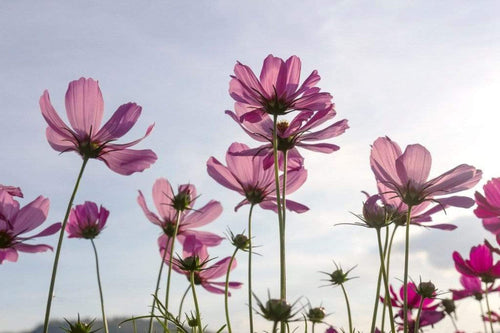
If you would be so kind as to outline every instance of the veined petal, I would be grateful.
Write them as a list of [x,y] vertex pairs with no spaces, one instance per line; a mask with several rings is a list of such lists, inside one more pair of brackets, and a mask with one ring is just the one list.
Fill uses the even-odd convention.
[[470,255],[470,260],[469,265],[478,273],[483,273],[487,272],[492,268],[493,264],[493,258],[491,253],[487,246],[483,245],[479,245],[481,246],[476,246],[471,248]]
[[50,204],[49,199],[39,196],[33,201],[19,210],[14,225],[14,233],[17,234],[28,232],[36,228],[42,224],[45,220],[48,214],[49,204]]
[[145,199],[141,191],[139,191],[139,194],[137,198],[137,201],[139,205],[142,209],[149,221],[159,226],[161,226],[163,222],[159,219],[157,215],[148,209]]
[[408,145],[403,154],[396,159],[396,168],[399,178],[403,184],[410,184],[410,186],[414,186],[417,190],[422,188],[429,175],[432,161],[429,151],[424,146],[417,144],[412,145]]
[[304,144],[306,143],[297,143],[296,146],[313,151],[317,152],[326,153],[331,153],[340,149],[338,145],[326,143]]
[[300,59],[295,55],[288,58],[286,62],[286,70],[287,74],[285,92],[285,96],[292,96],[298,88],[300,79],[301,63]]
[[426,192],[435,195],[443,195],[469,189],[476,185],[482,177],[482,171],[477,169],[470,165],[462,164],[427,182],[427,184],[432,184],[426,190]]
[[147,168],[148,168],[156,161],[157,157],[153,151],[148,149],[144,150],[121,149],[117,150],[113,150],[115,145],[108,145],[109,151],[97,158],[104,161],[111,170],[123,175],[129,175],[137,172],[141,172]]
[[0,264],[2,264],[6,259],[6,261],[17,262],[18,258],[18,253],[15,249],[11,248],[4,248],[6,249],[0,248]]
[[174,197],[173,190],[170,183],[164,178],[160,178],[155,181],[152,190],[152,195],[154,204],[162,219],[166,222],[175,222],[177,213],[174,207],[172,207],[172,201]]
[[19,204],[6,190],[0,189],[0,212],[7,221],[11,221],[15,220],[16,216],[17,213],[18,215],[19,208]]
[[373,144],[370,157],[370,162],[373,173],[374,172],[376,179],[393,190],[396,185],[401,185],[402,183],[398,175],[395,161],[402,154],[399,146],[387,137],[379,137]]
[[320,77],[318,74],[317,70],[314,70],[306,79],[302,84],[300,88],[291,96],[288,97],[293,98],[295,98],[306,91],[313,87],[320,81]]
[[21,252],[33,253],[44,252],[48,250],[52,250],[54,249],[50,246],[45,244],[40,244],[36,245],[20,243],[20,244],[15,245],[15,249]]
[[25,238],[23,238],[23,241],[26,240],[35,238],[40,237],[48,236],[56,233],[61,229],[62,223],[58,222],[51,225],[40,232],[32,236]]
[[485,197],[478,192],[476,190],[475,195],[475,200],[478,206],[474,211],[475,215],[480,218],[488,218],[493,217],[500,216],[500,207],[494,207],[489,203]]
[[476,272],[473,271],[466,263],[460,254],[456,251],[454,251],[452,256],[454,261],[456,270],[462,274],[468,276],[476,276]]
[[[258,96],[260,92],[266,98],[270,98],[270,96],[266,95],[266,91],[261,84],[253,72],[249,67],[238,62],[234,67],[234,71],[236,78],[240,83],[245,92],[251,96]],[[233,92],[238,93],[238,91],[232,90],[236,87],[230,87],[230,94],[234,99]]]
[[500,211],[500,178],[493,178],[487,182],[483,187],[485,195],[489,204],[492,206],[497,207]]
[[79,135],[95,133],[99,130],[103,116],[104,104],[102,94],[97,81],[90,79],[81,78],[78,80],[70,82],[66,93],[65,102],[68,119],[71,125]]
[[137,121],[141,113],[142,107],[134,103],[128,103],[120,106],[115,112],[112,116],[96,134],[93,139],[99,142],[107,142],[121,137],[127,133],[133,126]]
[[229,264],[231,260],[231,257],[227,257],[212,265],[211,267],[205,270],[200,272],[200,277],[205,280],[214,279],[224,276],[228,270],[228,269],[232,271],[237,266],[237,262],[236,257],[229,268]]
[[188,228],[200,227],[209,223],[213,221],[222,214],[222,207],[219,201],[212,200],[201,208],[192,211],[184,217],[183,223],[183,227]]
[[50,128],[52,128],[54,131],[63,136],[68,135],[68,131],[71,131],[67,125],[63,122],[53,107],[50,100],[49,94],[46,89],[40,98],[39,103],[41,109],[42,115],[47,122]]
[[483,227],[487,230],[496,235],[499,235],[500,233],[500,217],[494,217],[492,218],[484,218],[482,219]]
[[275,57],[272,55],[268,55],[265,59],[263,65],[260,76],[260,81],[263,89],[264,89],[266,96],[270,97],[277,95],[277,97],[282,97],[283,93],[285,92],[287,76],[287,69],[285,64],[281,58]]
[[207,173],[216,181],[223,186],[244,195],[242,190],[241,185],[229,169],[223,165],[216,159],[214,157],[210,157],[207,162]]
[[349,128],[348,121],[344,119],[333,124],[319,131],[315,132],[307,133],[301,136],[301,141],[313,141],[329,139],[338,136],[342,134]]
[[104,151],[107,151],[113,149],[123,149],[128,148],[135,145],[140,142],[149,135],[152,131],[155,125],[156,124],[151,124],[147,129],[145,134],[143,137],[128,143],[122,144],[109,144],[105,145]]
[[[231,111],[227,110],[225,113],[231,117],[250,137],[258,141],[264,142],[268,142],[267,141],[266,137],[261,134],[261,131],[260,126],[255,126],[264,122],[266,121],[258,122],[249,122],[245,121],[245,123],[244,121],[245,127],[241,121],[241,117],[245,114],[244,113],[240,116],[239,116]],[[264,118],[265,121],[268,118]],[[235,105],[237,104],[239,103],[235,103]]]
[[220,244],[224,238],[220,237],[220,236],[210,232],[205,231],[195,230],[187,229],[189,230],[182,230],[182,232],[177,236],[178,240],[182,243],[184,243],[185,239],[189,237],[194,237],[198,240],[204,245],[208,247],[211,247],[216,246]]
[[[303,168],[302,169],[294,170],[288,172],[287,177],[286,187],[287,193],[291,194],[292,193],[294,192],[304,184],[307,179],[307,170]],[[281,188],[283,181],[282,182],[282,177],[281,175],[280,179]],[[281,192],[283,190],[282,187]]]
[[481,284],[481,280],[477,277],[473,277],[469,276],[461,275],[460,280],[460,282],[465,289],[474,293],[481,293],[482,291]]

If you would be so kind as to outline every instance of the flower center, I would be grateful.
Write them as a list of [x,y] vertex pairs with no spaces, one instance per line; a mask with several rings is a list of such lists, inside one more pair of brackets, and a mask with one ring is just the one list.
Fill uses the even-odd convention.
[[12,238],[10,234],[6,231],[0,231],[0,248],[8,248],[11,246],[12,242]]
[[82,229],[81,232],[82,237],[86,239],[94,239],[100,232],[99,227],[96,225],[91,225]]
[[79,142],[78,152],[85,158],[97,158],[100,154],[102,150],[103,146],[102,146],[97,142],[91,142],[89,137],[81,142]]
[[190,191],[187,190],[179,192],[177,195],[175,195],[172,201],[172,207],[178,211],[183,211],[190,208],[190,205],[192,200]]
[[262,103],[264,107],[266,113],[273,115],[282,115],[286,114],[287,109],[289,109],[289,105],[286,102],[286,100],[280,99],[275,95],[270,99],[268,101],[267,99],[263,100]]
[[252,204],[256,204],[260,203],[264,200],[265,196],[264,192],[262,189],[256,188],[250,188],[245,190],[245,194],[248,201]]
[[164,233],[170,238],[172,238],[175,232],[175,224],[169,221],[165,223],[162,228]]
[[277,128],[279,133],[282,134],[288,129],[289,125],[288,121],[284,120],[277,122]]

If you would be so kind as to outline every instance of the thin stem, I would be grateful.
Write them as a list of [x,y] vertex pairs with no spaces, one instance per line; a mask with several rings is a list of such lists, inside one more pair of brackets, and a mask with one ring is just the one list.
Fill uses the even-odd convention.
[[232,333],[230,322],[229,312],[228,299],[229,279],[231,268],[235,257],[238,250],[237,246],[230,260],[228,268],[226,273],[225,290],[225,311],[228,333]]
[[248,253],[248,301],[249,321],[249,325],[250,333],[253,333],[253,318],[252,295],[253,292],[252,287],[252,232],[252,217],[253,209],[255,204],[252,203],[250,207],[248,221],[248,240],[249,244]]
[[[372,323],[370,332],[374,332],[376,323],[377,312],[378,308],[380,293],[380,288],[382,280],[382,270],[380,266],[379,267],[379,273],[377,282],[376,295],[375,300],[374,309],[372,317]],[[384,246],[384,251],[383,255],[385,259],[388,242],[388,234],[389,230],[387,226],[386,229],[386,234]],[[384,300],[386,299],[384,296]]]
[[163,255],[162,258],[161,264],[158,275],[157,280],[154,296],[152,305],[151,314],[148,331],[150,333],[152,333],[153,325],[153,320],[155,307],[161,278],[161,276],[165,260],[167,252],[166,249],[168,247],[170,240],[167,235],[167,242],[165,250]]
[[351,313],[350,306],[347,294],[343,284],[340,284],[342,290],[345,298],[348,315],[349,325],[349,331],[350,333],[354,333],[353,330]]
[[195,287],[194,278],[195,274],[192,270],[192,272],[190,272],[190,280],[193,297],[193,301],[194,301],[197,319],[198,326],[199,328],[199,332],[202,333],[202,328],[201,319],[198,302],[196,294]]
[[277,326],[278,322],[276,320],[273,324],[272,333],[276,333],[277,331]]
[[95,256],[96,266],[97,279],[100,297],[102,315],[105,333],[109,333],[108,325],[105,313],[104,302],[103,294],[102,289],[100,278],[100,275],[98,257],[97,250],[94,242],[93,239],[90,239],[94,252]]
[[189,286],[188,286],[181,299],[180,305],[179,305],[178,320],[180,320],[182,313],[182,309],[184,301],[191,287]]
[[425,297],[421,297],[421,299],[418,310],[417,315],[417,316],[415,324],[414,333],[418,333],[419,329],[420,319],[422,310]]
[[409,249],[410,235],[409,233],[411,221],[411,214],[412,206],[408,205],[407,217],[406,222],[405,246],[405,255],[404,278],[403,286],[404,290],[404,301],[403,305],[404,317],[404,333],[408,333],[408,316],[406,315],[408,310],[408,287],[407,289],[408,281],[408,276],[409,254]]
[[[285,250],[285,234],[283,218],[283,212],[280,193],[279,172],[278,140],[277,129],[277,120],[278,116],[274,114],[273,121],[273,150],[274,162],[275,178],[276,196],[278,215],[279,228],[280,246],[280,297],[282,300],[286,300],[286,273]],[[281,331],[284,332],[285,328],[284,321],[281,324]]]
[[485,289],[484,291],[487,308],[487,312],[490,326],[491,332],[492,333],[494,333],[493,327],[493,323],[491,319],[491,309],[489,304],[488,293],[488,286],[486,282],[485,283]]
[[454,328],[457,333],[459,331],[455,321],[452,316],[451,313],[449,316],[452,322]]
[[384,283],[385,291],[384,304],[388,303],[389,313],[390,319],[391,331],[392,333],[396,333],[396,329],[395,329],[393,312],[392,305],[390,301],[388,301],[389,293],[389,289],[388,278],[385,269],[383,252],[382,247],[380,234],[380,230],[376,228],[377,234],[378,246],[379,250],[379,254],[381,265],[382,274]]
[[[389,279],[390,275],[390,259],[392,247],[393,242],[396,231],[398,227],[397,223],[396,225],[395,223],[393,231],[391,235],[388,247],[387,253],[384,254],[386,258],[386,267],[385,265],[387,278]],[[385,322],[386,304],[386,300],[388,300],[389,296],[387,295],[384,301],[382,315],[381,331],[384,332]]]
[[[170,285],[171,280],[171,276],[173,261],[173,256],[176,237],[178,232],[180,219],[181,215],[181,211],[177,211],[176,221],[175,226],[174,233],[171,238],[170,251],[169,263],[168,268],[167,283],[165,301],[165,314],[166,312],[165,324],[167,324],[167,319],[168,313]],[[167,251],[167,245],[164,250]]]
[[[313,322],[312,325],[312,333],[315,333],[315,322]],[[306,333],[307,331],[307,323],[306,325]]]
[[[481,318],[485,318],[483,317],[485,316],[483,306],[481,300],[478,300],[480,307],[481,314]],[[487,333],[486,321],[482,320],[484,328],[484,332]]]
[[55,255],[51,279],[47,301],[45,316],[44,327],[44,333],[48,333],[48,329],[50,317],[50,313],[56,277],[57,273],[58,263],[66,226],[70,211],[81,179],[86,165],[88,161],[88,158],[83,158],[83,162],[79,173],[71,196],[68,204],[64,219],[62,223]]

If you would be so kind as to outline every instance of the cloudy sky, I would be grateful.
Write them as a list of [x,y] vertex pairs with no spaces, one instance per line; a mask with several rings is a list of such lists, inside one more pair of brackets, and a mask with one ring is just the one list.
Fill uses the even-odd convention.
[[[155,242],[160,230],[146,220],[136,202],[137,190],[142,190],[151,204],[151,187],[157,178],[166,177],[174,186],[190,182],[198,187],[200,205],[212,199],[221,201],[225,213],[206,229],[222,234],[228,227],[237,232],[245,228],[248,210],[232,211],[241,199],[212,180],[206,173],[206,161],[211,155],[222,160],[229,145],[236,141],[256,146],[224,112],[234,104],[227,92],[229,77],[237,60],[259,71],[264,58],[270,53],[285,59],[294,54],[302,59],[303,78],[316,68],[322,78],[318,86],[334,95],[338,120],[348,118],[351,129],[331,142],[341,145],[341,150],[331,155],[305,153],[308,182],[291,197],[312,209],[304,215],[288,215],[288,247],[289,299],[316,306],[322,304],[330,315],[327,321],[342,328],[348,326],[341,290],[323,287],[321,271],[332,271],[334,260],[346,268],[357,265],[353,275],[360,277],[347,284],[356,328],[368,333],[374,295],[377,261],[375,235],[371,230],[334,224],[354,221],[350,212],[360,212],[363,197],[360,190],[375,191],[375,183],[368,162],[370,145],[377,137],[387,135],[402,145],[421,142],[433,155],[432,177],[464,162],[484,170],[484,180],[500,175],[498,149],[500,70],[500,6],[494,1],[224,1],[32,1],[1,1],[0,6],[0,91],[3,143],[0,183],[19,186],[24,190],[24,205],[40,194],[51,198],[49,223],[61,221],[82,159],[75,153],[58,154],[46,143],[44,122],[37,101],[46,88],[56,109],[64,116],[64,96],[68,83],[83,76],[99,79],[105,102],[105,120],[122,104],[133,100],[144,108],[140,120],[125,139],[136,139],[154,122],[155,130],[139,147],[153,149],[160,158],[145,172],[126,177],[115,174],[99,161],[89,162],[75,204],[91,199],[111,210],[107,229],[97,238],[108,316],[147,314],[160,260]],[[431,280],[442,290],[459,286],[451,259],[453,249],[464,253],[488,236],[470,210],[451,210],[435,216],[435,221],[456,223],[460,228],[452,233],[429,230],[412,230],[411,277]],[[5,262],[1,268],[0,332],[27,330],[42,322],[54,253],[21,254],[17,263]],[[85,240],[65,239],[52,309],[53,318],[100,317],[93,257],[90,244]],[[268,289],[273,297],[278,295],[278,248],[276,216],[268,212],[256,211],[254,218],[254,232],[261,256],[255,258],[255,293],[265,299]],[[223,301],[200,289],[202,317],[212,330],[223,324]],[[479,327],[477,304],[471,301],[459,303],[459,326],[470,331]],[[234,330],[243,331],[246,324],[245,288],[231,298]],[[402,275],[402,245],[399,237],[394,249],[391,282],[399,286]],[[174,276],[173,300],[178,300],[188,284],[184,277]],[[234,280],[246,281],[246,256],[241,254]],[[227,242],[211,252],[219,258],[229,255],[233,250]],[[257,329],[271,329],[268,323],[258,318]],[[440,323],[439,332],[452,330],[449,322]],[[55,246],[56,236],[42,240]]]

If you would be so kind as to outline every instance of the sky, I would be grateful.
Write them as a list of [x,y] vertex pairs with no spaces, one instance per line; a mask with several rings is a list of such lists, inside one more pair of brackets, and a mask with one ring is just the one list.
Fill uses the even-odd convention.
[[[217,184],[206,172],[206,161],[211,155],[222,161],[232,141],[257,146],[225,113],[234,103],[228,93],[228,81],[237,60],[259,72],[264,59],[269,53],[285,59],[294,54],[302,59],[302,79],[315,69],[322,75],[318,87],[333,94],[338,119],[349,119],[350,130],[331,141],[342,148],[331,155],[304,152],[308,181],[289,198],[309,206],[309,213],[287,215],[288,294],[290,301],[326,307],[328,322],[338,327],[348,327],[342,290],[324,286],[322,271],[334,271],[334,261],[346,269],[357,265],[352,274],[359,277],[345,284],[350,297],[355,327],[364,332],[369,330],[378,264],[375,231],[336,223],[354,222],[363,200],[362,190],[373,193],[377,190],[369,164],[370,146],[376,138],[386,135],[403,146],[414,143],[422,144],[433,154],[432,178],[464,162],[483,170],[484,176],[476,189],[500,174],[497,150],[500,101],[500,37],[499,4],[494,1],[245,1],[42,1],[0,1],[0,100],[2,104],[0,130],[3,136],[0,184],[20,186],[24,193],[23,206],[41,194],[49,198],[51,203],[47,224],[61,221],[82,160],[76,153],[59,154],[48,145],[38,99],[47,88],[54,106],[65,119],[64,95],[69,82],[84,76],[99,80],[105,103],[105,120],[122,104],[133,100],[144,108],[141,117],[122,142],[138,139],[152,122],[155,130],[137,148],[155,150],[159,160],[148,170],[129,176],[116,175],[97,159],[89,162],[74,204],[92,200],[111,210],[107,227],[96,240],[100,258],[102,280],[108,317],[147,315],[161,259],[155,242],[161,231],[146,219],[136,201],[138,189],[144,192],[148,204],[152,205],[151,189],[156,178],[165,177],[175,186],[189,182],[198,188],[198,206],[214,199],[221,202],[225,210],[219,219],[204,229],[223,235],[228,227],[237,233],[245,229],[248,209],[232,210],[242,198]],[[460,287],[450,254],[456,250],[466,255],[471,247],[490,237],[471,210],[451,209],[434,217],[434,221],[459,225],[453,232],[412,228],[410,274],[413,279],[432,280],[441,291]],[[5,262],[1,268],[0,332],[15,332],[32,329],[43,320],[54,253],[21,254],[17,263]],[[52,318],[101,317],[92,248],[86,240],[64,239],[52,308]],[[254,258],[255,291],[259,297],[278,296],[278,228],[275,214],[257,209],[254,215],[254,234],[260,255]],[[224,324],[223,299],[199,289],[202,317],[211,330]],[[480,326],[476,302],[465,301],[458,304],[459,328],[472,332]],[[231,296],[233,330],[246,331],[246,288]],[[394,245],[391,283],[400,288],[404,253],[401,234]],[[173,277],[172,301],[175,305],[188,285],[184,276]],[[231,275],[235,281],[246,281],[246,255],[238,255],[238,267]],[[218,259],[232,254],[233,249],[227,241],[210,253]],[[257,330],[270,330],[269,323],[257,317]],[[452,330],[447,319],[435,328],[441,332]],[[38,241],[56,246],[56,235]],[[498,309],[500,302],[493,299],[493,307]]]

